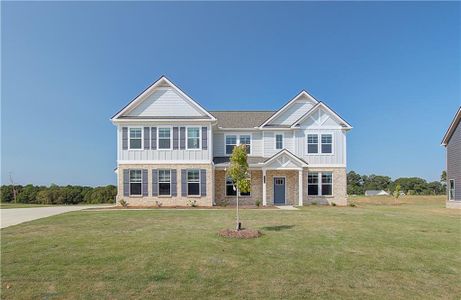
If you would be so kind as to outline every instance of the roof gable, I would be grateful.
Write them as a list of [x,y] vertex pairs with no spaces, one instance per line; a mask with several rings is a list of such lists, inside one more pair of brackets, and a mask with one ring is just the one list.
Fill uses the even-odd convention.
[[450,124],[450,127],[448,127],[447,131],[443,137],[442,144],[444,146],[448,145],[448,144],[450,141],[451,137],[456,130],[456,129],[459,125],[461,121],[461,105],[458,110],[458,111],[453,119]]
[[291,128],[304,127],[339,127],[347,129],[351,129],[353,127],[343,119],[335,112],[322,102],[319,102],[314,106],[307,112],[292,124]]
[[287,150],[283,149],[264,162],[264,168],[271,169],[297,169],[302,168],[307,166],[307,163],[303,160],[298,157]]
[[301,116],[319,102],[315,98],[305,91],[303,90],[275,113],[263,123],[262,123],[260,127],[267,126],[277,126],[275,125],[289,126]]
[[140,94],[121,110],[117,114],[112,117],[112,120],[118,119],[161,118],[195,118],[193,119],[199,118],[215,120],[213,116],[186,94],[164,76],[163,76]]

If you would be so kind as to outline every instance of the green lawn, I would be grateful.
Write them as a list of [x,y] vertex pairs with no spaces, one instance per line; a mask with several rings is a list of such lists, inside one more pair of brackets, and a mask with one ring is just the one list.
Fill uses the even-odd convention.
[[380,202],[367,198],[352,198],[357,207],[333,207],[309,206],[297,211],[267,210],[242,210],[241,215],[244,226],[261,229],[264,234],[262,238],[251,240],[227,240],[216,235],[219,229],[233,226],[234,210],[199,210],[89,211],[75,212],[39,220],[1,230],[1,263],[2,299],[39,299],[106,298],[112,299],[143,298],[185,299],[224,298],[240,299],[257,298],[323,298],[336,299],[433,298],[458,299],[461,294],[461,211],[445,209],[443,197],[402,198],[399,205],[389,205],[392,201],[381,198]]

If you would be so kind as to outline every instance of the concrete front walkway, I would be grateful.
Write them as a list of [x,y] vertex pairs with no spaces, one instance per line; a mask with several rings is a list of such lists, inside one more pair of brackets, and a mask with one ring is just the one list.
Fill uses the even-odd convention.
[[284,205],[280,206],[275,206],[278,208],[284,210],[299,210],[299,209],[293,206],[289,205]]
[[106,205],[76,205],[72,206],[71,205],[67,206],[42,207],[32,208],[18,208],[0,209],[1,221],[1,228],[5,228],[14,225],[29,221],[73,211],[78,211],[90,208],[98,208],[109,207]]

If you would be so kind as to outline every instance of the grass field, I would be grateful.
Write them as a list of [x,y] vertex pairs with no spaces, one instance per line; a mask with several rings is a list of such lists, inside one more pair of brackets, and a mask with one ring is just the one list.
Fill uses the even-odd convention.
[[99,298],[121,299],[134,298],[194,299],[219,298],[241,299],[256,298],[278,299],[282,298],[373,299],[396,298],[431,298],[458,299],[461,294],[461,211],[444,209],[444,197],[408,197],[400,199],[396,206],[390,198],[375,198],[353,197],[352,201],[357,207],[336,207],[308,206],[296,211],[268,210],[242,210],[241,215],[244,226],[260,229],[264,234],[262,238],[251,240],[229,240],[216,236],[219,229],[233,226],[234,214],[232,210],[198,210],[90,211],[74,212],[26,223],[1,230],[1,259],[2,299],[21,299],[42,298],[46,299]]
[[51,205],[38,204],[34,204],[18,203],[0,203],[0,207],[1,209],[18,208],[25,208],[42,207],[46,207]]

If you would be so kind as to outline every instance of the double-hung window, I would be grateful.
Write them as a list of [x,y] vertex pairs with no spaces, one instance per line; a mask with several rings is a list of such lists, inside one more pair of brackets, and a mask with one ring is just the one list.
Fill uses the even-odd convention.
[[162,127],[158,128],[158,149],[171,149],[171,129],[167,127]]
[[322,153],[332,153],[332,135],[330,134],[322,134],[321,137],[321,149]]
[[247,154],[250,154],[251,152],[251,135],[240,135],[240,145],[245,145]]
[[188,127],[187,130],[187,149],[200,149],[200,128],[198,127]]
[[187,170],[187,179],[188,195],[200,195],[200,170],[198,169],[190,169],[192,170]]
[[[226,177],[226,196],[236,196],[236,188],[234,191],[234,183],[231,178],[232,177]],[[239,192],[240,196],[251,196],[251,188],[250,191],[246,192]],[[251,182],[251,178],[249,178],[250,180]],[[251,187],[251,183],[250,181],[250,185]]]
[[309,172],[308,175],[308,195],[319,195],[319,186],[318,188],[319,180],[319,174],[317,173],[313,173]]
[[275,137],[275,145],[277,150],[283,149],[283,134],[276,134]]
[[318,153],[318,135],[316,134],[308,134],[307,138],[308,142],[307,145],[308,149],[308,153]]
[[332,195],[332,173],[330,172],[323,172],[322,175],[322,187],[321,191],[324,196]]
[[322,173],[314,172],[308,172],[308,195],[319,196],[331,196],[332,194],[333,183],[332,172],[320,172]]
[[142,174],[141,170],[130,170],[129,175],[129,181],[130,191],[130,195],[141,195],[142,193]]
[[132,149],[142,149],[142,128],[129,128],[129,148]]
[[227,135],[225,138],[226,148],[225,150],[227,155],[231,155],[234,148],[237,144],[237,136],[235,135]]
[[449,189],[448,193],[449,197],[449,200],[454,200],[455,198],[455,180],[453,179],[449,179]]
[[159,195],[171,195],[171,170],[159,170],[159,178],[158,183],[159,189],[158,187]]
[[321,134],[319,140],[319,135],[317,134],[308,134],[307,137],[307,153],[310,154],[315,154],[319,153],[324,154],[331,154],[333,149],[333,141],[332,134]]

